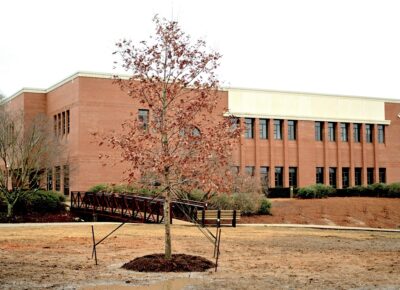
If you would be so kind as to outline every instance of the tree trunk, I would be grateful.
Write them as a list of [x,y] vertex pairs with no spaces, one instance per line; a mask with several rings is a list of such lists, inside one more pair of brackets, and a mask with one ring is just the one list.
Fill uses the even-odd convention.
[[9,203],[7,203],[7,218],[11,218],[13,215],[13,205]]
[[167,192],[165,201],[164,206],[164,214],[165,234],[165,259],[171,259],[172,255],[171,237],[170,220],[171,215],[170,208],[170,191],[168,190]]

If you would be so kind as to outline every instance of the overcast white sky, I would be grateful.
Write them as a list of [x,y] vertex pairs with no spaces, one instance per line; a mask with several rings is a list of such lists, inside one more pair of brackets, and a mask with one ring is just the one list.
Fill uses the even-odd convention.
[[112,72],[114,42],[121,38],[130,38],[137,42],[148,38],[155,30],[151,20],[156,13],[167,18],[178,20],[184,31],[194,38],[204,38],[210,46],[223,54],[219,77],[226,86],[366,96],[400,99],[400,0],[290,0],[262,1],[248,0],[244,1],[190,0],[148,0],[144,1],[122,0],[97,1],[81,0],[2,0],[0,4],[0,89],[8,97],[24,87],[47,88],[78,71]]

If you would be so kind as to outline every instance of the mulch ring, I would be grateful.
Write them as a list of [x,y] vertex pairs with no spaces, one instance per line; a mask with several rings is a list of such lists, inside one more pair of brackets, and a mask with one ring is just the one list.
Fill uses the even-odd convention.
[[171,260],[166,260],[164,254],[152,254],[137,258],[123,265],[122,268],[135,271],[142,272],[203,272],[211,268],[216,267],[214,263],[202,257],[183,254],[173,254]]

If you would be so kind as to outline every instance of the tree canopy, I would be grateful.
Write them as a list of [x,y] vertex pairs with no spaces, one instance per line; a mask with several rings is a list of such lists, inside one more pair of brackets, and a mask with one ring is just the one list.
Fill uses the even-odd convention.
[[[240,132],[238,126],[232,126],[231,118],[223,117],[224,109],[220,106],[223,93],[218,90],[219,84],[216,72],[221,57],[219,53],[209,50],[203,40],[192,41],[190,37],[182,31],[177,22],[161,19],[157,16],[153,19],[156,27],[155,35],[148,41],[143,41],[136,45],[129,40],[122,40],[116,44],[117,49],[114,53],[120,58],[115,64],[129,72],[129,79],[116,77],[116,83],[131,97],[141,105],[141,114],[130,119],[122,124],[123,134],[113,134],[105,138],[106,143],[113,148],[121,150],[123,162],[129,162],[131,166],[128,173],[128,180],[133,183],[144,179],[159,184],[160,192],[166,199],[164,214],[166,226],[166,257],[171,257],[171,247],[169,227],[169,203],[171,198],[183,190],[187,191],[196,188],[206,191],[227,191],[230,185],[231,173],[228,165],[233,147]],[[149,182],[141,182],[140,186],[148,186]]]

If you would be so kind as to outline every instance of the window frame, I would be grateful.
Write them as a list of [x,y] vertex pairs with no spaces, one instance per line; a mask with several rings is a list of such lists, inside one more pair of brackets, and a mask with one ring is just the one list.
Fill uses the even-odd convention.
[[297,125],[297,121],[295,120],[288,120],[288,140],[292,140],[290,141],[296,140],[297,136],[296,137]]
[[[282,140],[283,138],[282,132],[282,128],[283,120],[279,119],[274,119],[274,140]],[[279,136],[278,134],[279,132]]]
[[380,144],[384,144],[385,142],[385,125],[378,124],[377,127],[377,134],[378,132],[377,136],[378,142]]
[[[275,187],[283,187],[284,182],[283,177],[284,179],[284,168],[281,166],[276,166],[275,169],[274,174],[275,172]],[[278,172],[279,171],[281,172]]]
[[356,143],[360,143],[361,141],[361,124],[359,123],[354,123],[353,126],[353,142]]
[[315,121],[315,126],[314,124],[315,130],[315,141],[323,141],[323,135],[324,123],[320,121]]
[[263,140],[267,140],[268,138],[268,119],[264,119],[263,118],[259,119],[259,138]]
[[328,141],[331,142],[335,142],[336,140],[336,123],[334,122],[328,122]]
[[244,134],[246,139],[254,139],[254,118],[244,118],[245,127],[245,131]]
[[341,139],[342,142],[348,142],[349,140],[349,136],[348,132],[349,124],[347,123],[340,123],[340,127]]

